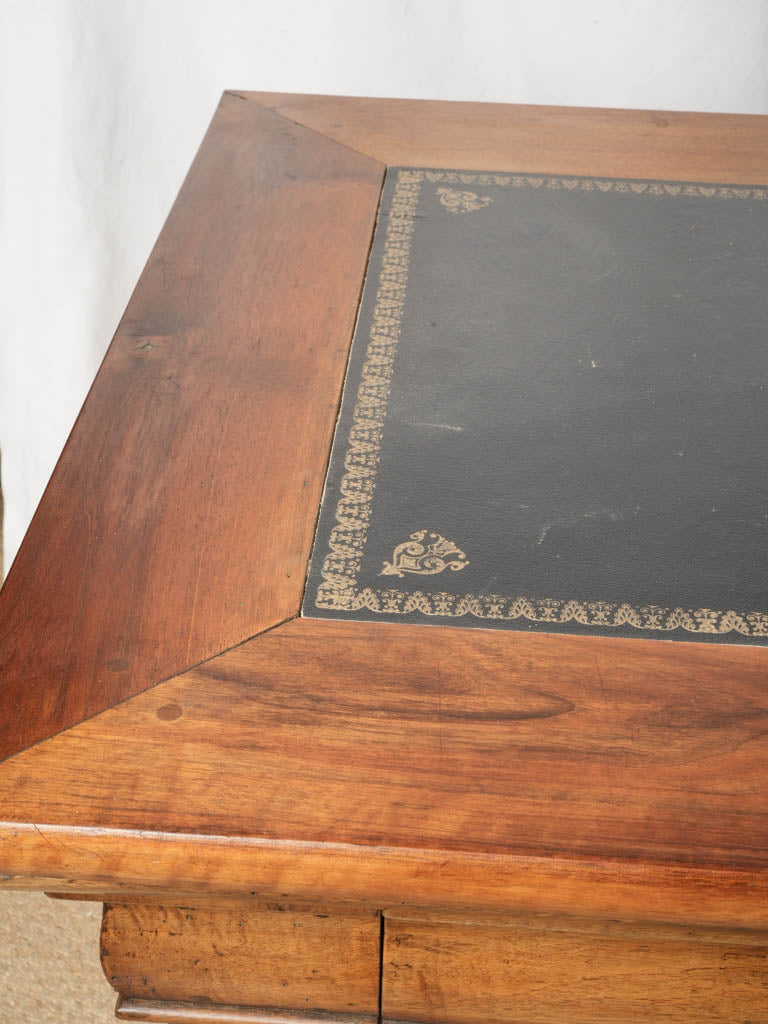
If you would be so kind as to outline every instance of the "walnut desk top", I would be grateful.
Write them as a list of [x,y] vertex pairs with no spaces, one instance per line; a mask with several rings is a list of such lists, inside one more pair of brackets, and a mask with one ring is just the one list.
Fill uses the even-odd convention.
[[[0,875],[5,886],[150,900],[278,898],[447,914],[550,914],[736,929],[768,929],[768,596],[765,589],[764,345],[768,143],[768,118],[451,103],[226,92],[150,258],[0,596]],[[392,1019],[438,1019],[414,1008],[389,1012]],[[699,509],[705,481],[713,483],[712,513]]]

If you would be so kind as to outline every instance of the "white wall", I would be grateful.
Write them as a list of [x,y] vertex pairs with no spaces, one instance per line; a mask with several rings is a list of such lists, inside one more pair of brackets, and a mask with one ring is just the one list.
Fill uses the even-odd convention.
[[0,295],[0,446],[6,506],[6,567],[10,563],[107,344],[223,88],[761,113],[768,113],[768,3],[753,0],[307,0],[0,0]]

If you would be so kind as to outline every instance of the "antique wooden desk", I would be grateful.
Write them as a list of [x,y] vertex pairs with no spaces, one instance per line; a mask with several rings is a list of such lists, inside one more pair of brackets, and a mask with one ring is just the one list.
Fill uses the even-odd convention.
[[101,957],[123,1020],[179,1022],[397,1021],[542,1023],[768,1022],[768,596],[766,592],[766,315],[768,118],[226,93],[133,297],[0,597],[0,877],[4,886],[105,901]]

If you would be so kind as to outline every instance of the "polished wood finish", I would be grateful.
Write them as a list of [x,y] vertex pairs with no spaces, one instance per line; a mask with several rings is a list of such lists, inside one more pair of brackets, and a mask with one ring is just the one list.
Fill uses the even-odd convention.
[[0,758],[46,737],[297,614],[334,415],[385,163],[529,170],[761,183],[767,179],[768,119],[760,117],[239,93],[228,93],[222,104],[126,313],[0,598]]
[[119,1020],[154,1022],[158,1024],[370,1024],[370,1017],[366,1015],[354,1015],[272,1011],[268,1008],[255,1008],[220,1005],[210,1007],[182,1002],[159,1001],[119,997],[115,1013]]
[[271,1012],[302,1011],[365,1015],[373,1022],[378,1014],[380,921],[377,912],[356,908],[325,908],[251,902],[213,906],[105,905],[101,936],[101,959],[105,975],[122,998],[271,1008]]
[[[0,830],[0,887],[102,895],[106,883],[118,880],[123,893],[154,894],[159,903],[186,903],[201,893],[286,899],[290,898],[364,902],[375,908],[402,904],[433,907],[569,912],[650,920],[768,928],[768,878],[765,871],[702,868],[594,858],[506,856],[387,847],[363,847],[344,844],[82,828],[4,824]],[[76,860],[77,874],[70,870]]]
[[225,95],[140,281],[0,596],[0,760],[298,613],[348,348],[384,170],[374,161],[237,96]]
[[761,184],[768,182],[766,159],[768,148],[768,120],[765,116],[456,102],[244,92],[246,96],[313,130],[390,165],[485,170],[547,172],[593,176],[638,177]]
[[[226,95],[124,319],[0,598],[0,758],[0,885],[124,899],[150,917],[164,907],[197,906],[196,915],[234,913],[242,900],[315,901],[387,911],[391,927],[412,929],[403,908],[462,913],[462,920],[430,920],[442,957],[430,959],[426,931],[412,949],[423,965],[426,990],[413,993],[406,967],[387,979],[385,1016],[437,1022],[444,1013],[506,1017],[505,943],[538,944],[569,985],[572,1012],[586,1012],[589,943],[603,944],[606,986],[625,984],[610,964],[625,960],[626,991],[640,991],[633,927],[671,922],[686,928],[768,929],[767,648],[297,619],[330,441],[385,163],[757,183],[768,182],[768,118],[236,94]],[[650,964],[700,1012],[718,1013],[728,986],[745,998],[762,967],[747,938],[686,944],[644,931]],[[270,1007],[237,1003],[246,968],[220,980],[215,1008],[189,1002],[196,976],[158,1001],[134,992],[121,1000],[119,1016],[136,1020],[278,1021]],[[451,993],[447,971],[482,989],[467,959],[480,936],[493,991]],[[592,918],[593,931],[522,924],[523,913]],[[689,980],[699,976],[722,986],[704,1007]],[[536,965],[524,965],[530,1011],[535,1011]],[[557,1009],[529,1021],[585,1019]],[[678,1020],[655,991],[659,1020]],[[135,953],[159,970],[142,938]],[[599,931],[612,917],[631,933]],[[478,916],[504,912],[503,926]]]
[[736,1020],[759,1024],[768,1023],[768,933],[723,932],[703,929],[659,927],[561,919],[522,918],[515,920],[398,919],[396,914],[385,921],[382,996],[382,1021],[430,1021],[436,1024],[554,1024],[621,1024],[673,1022],[677,1024],[732,1024]]
[[[688,868],[725,873],[701,876],[709,888],[723,881],[723,894],[739,922],[768,914],[745,889],[743,907],[726,876],[735,870],[762,883],[768,827],[764,737],[768,715],[764,651],[742,647],[564,636],[555,646],[546,635],[440,629],[440,646],[430,645],[433,628],[297,619],[9,761],[0,771],[0,816],[57,824],[67,833],[67,794],[80,787],[80,827],[249,837],[269,842],[276,857],[287,843],[301,844],[304,878],[324,843],[326,872],[335,858],[345,889],[332,888],[334,899],[364,896],[347,865],[354,850],[368,859],[367,882],[384,901],[398,898],[388,880],[418,851],[438,851],[442,874],[432,878],[422,866],[420,902],[431,904],[446,899],[448,871],[463,877],[457,898],[486,901],[478,893],[492,884],[488,864],[501,879],[519,873],[520,858],[542,858],[542,870],[555,872],[555,857],[626,865],[631,874],[655,865],[657,880]],[[670,899],[664,885],[657,906],[637,889],[639,909],[671,919],[713,912],[712,901]],[[596,910],[608,897],[605,888],[593,897],[541,887],[540,909],[573,909],[586,899]],[[238,888],[232,849],[232,878],[217,872],[219,888]],[[275,891],[271,875],[258,873],[261,891]],[[606,912],[624,912],[617,890]],[[473,856],[480,857],[470,896]],[[152,772],[136,772],[137,764],[153,765]],[[202,785],[207,800],[195,804]]]

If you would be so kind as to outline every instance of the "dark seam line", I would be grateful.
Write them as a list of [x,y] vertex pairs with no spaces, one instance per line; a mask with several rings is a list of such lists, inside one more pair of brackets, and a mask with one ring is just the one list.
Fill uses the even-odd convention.
[[384,911],[380,910],[380,937],[379,960],[379,976],[378,999],[378,1011],[377,1024],[382,1024],[383,1020],[383,982],[384,960],[385,922]]

